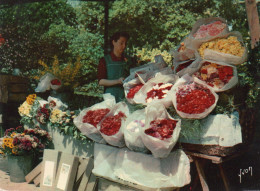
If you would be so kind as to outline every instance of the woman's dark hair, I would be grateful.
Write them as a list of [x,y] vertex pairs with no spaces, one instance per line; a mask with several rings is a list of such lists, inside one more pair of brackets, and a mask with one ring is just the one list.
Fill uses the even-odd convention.
[[111,36],[110,41],[110,46],[112,51],[114,47],[112,41],[113,43],[113,39],[116,43],[117,39],[118,41],[120,37],[125,37],[127,41],[128,41],[128,40],[130,37],[128,33],[123,31],[121,32],[116,32]]

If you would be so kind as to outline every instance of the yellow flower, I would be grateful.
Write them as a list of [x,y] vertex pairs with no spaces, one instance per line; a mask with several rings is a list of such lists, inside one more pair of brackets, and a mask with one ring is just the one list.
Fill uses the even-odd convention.
[[211,49],[215,51],[236,56],[242,57],[245,51],[245,47],[243,47],[241,43],[238,41],[237,37],[233,36],[230,36],[226,39],[222,38],[213,40],[209,42],[206,42],[201,45],[198,50],[202,58],[204,58],[204,50],[207,49]]
[[26,102],[30,105],[32,105],[34,102],[37,96],[35,95],[37,94],[31,94],[26,98]]
[[30,112],[30,111],[32,107],[32,105],[29,105],[26,100],[18,109],[18,111],[21,117],[22,116],[26,116],[31,117]]
[[9,149],[10,147],[11,149],[14,147],[13,143],[10,143],[9,145]]
[[17,146],[12,148],[12,152],[13,154],[17,154],[18,152],[18,147]]
[[50,120],[52,123],[59,123],[62,119],[62,118],[64,115],[62,111],[58,109],[54,109],[51,113]]
[[13,138],[16,134],[16,132],[12,132],[12,134],[10,136]]

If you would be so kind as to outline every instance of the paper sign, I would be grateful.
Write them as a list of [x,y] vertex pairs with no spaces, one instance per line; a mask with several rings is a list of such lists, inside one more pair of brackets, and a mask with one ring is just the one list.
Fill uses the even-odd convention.
[[54,173],[54,167],[55,165],[53,161],[45,161],[44,173],[43,178],[43,185],[46,186],[50,186],[51,188],[52,184],[52,183],[54,179],[53,175]]
[[70,165],[69,165],[62,163],[61,169],[58,182],[57,184],[57,188],[64,190],[65,190],[68,179],[69,174],[70,170]]

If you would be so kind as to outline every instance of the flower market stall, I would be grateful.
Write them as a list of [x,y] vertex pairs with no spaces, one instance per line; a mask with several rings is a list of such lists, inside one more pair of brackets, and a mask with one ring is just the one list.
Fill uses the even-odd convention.
[[[239,108],[226,108],[226,113],[217,112],[230,97],[234,97],[234,90],[239,81],[237,67],[245,62],[247,58],[247,49],[238,31],[229,31],[227,23],[223,18],[215,18],[198,19],[189,35],[181,42],[179,47],[173,52],[174,58],[172,67],[167,66],[160,55],[155,61],[137,68],[132,68],[129,76],[124,82],[125,100],[117,103],[111,94],[103,94],[103,101],[81,110],[70,110],[67,104],[57,97],[49,96],[46,100],[34,94],[30,94],[18,109],[21,118],[21,122],[25,130],[20,132],[20,128],[6,131],[1,148],[6,155],[19,155],[18,152],[30,152],[34,149],[43,149],[51,139],[49,134],[52,136],[55,150],[65,151],[77,155],[94,156],[94,167],[92,172],[95,176],[135,188],[145,190],[171,190],[183,187],[191,182],[190,168],[191,152],[195,152],[212,156],[229,156],[247,147],[251,137],[248,127],[252,129],[253,118],[249,119],[245,115],[246,111]],[[50,89],[57,91],[63,86],[63,80],[48,72],[41,77],[35,92],[44,92]],[[62,141],[66,143],[64,149],[59,145]],[[39,134],[47,139],[43,141]]]

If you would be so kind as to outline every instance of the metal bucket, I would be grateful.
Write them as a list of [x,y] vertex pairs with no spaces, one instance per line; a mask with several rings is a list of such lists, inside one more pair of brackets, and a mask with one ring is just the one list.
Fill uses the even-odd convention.
[[29,155],[22,156],[8,155],[8,169],[10,174],[10,178],[11,182],[26,182],[25,177],[33,168],[33,155],[31,154]]

